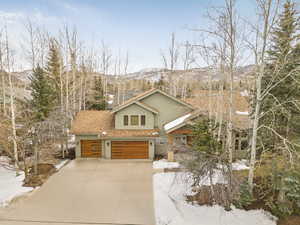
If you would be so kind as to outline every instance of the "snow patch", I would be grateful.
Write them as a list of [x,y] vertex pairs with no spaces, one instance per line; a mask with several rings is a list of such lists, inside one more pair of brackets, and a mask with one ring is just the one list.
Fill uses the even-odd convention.
[[236,114],[241,115],[249,115],[249,112],[247,110],[246,112],[236,111]]
[[185,119],[186,119],[191,116],[191,114],[187,114],[174,120],[164,125],[164,129],[167,130],[169,130],[177,126],[185,121]]
[[109,104],[113,104],[113,100],[109,100],[108,103]]
[[242,91],[240,92],[241,96],[245,97],[248,96],[249,96],[249,94],[247,90]]
[[247,160],[242,160],[232,163],[232,169],[235,170],[249,170],[249,166],[247,164]]
[[19,174],[21,175],[17,176],[16,175],[16,171],[12,168],[14,167],[10,166],[8,162],[9,162],[8,158],[4,157],[0,157],[0,207],[4,207],[4,206],[8,205],[11,200],[16,197],[31,191],[34,189],[31,187],[23,187],[23,181],[25,177],[24,172],[20,171]]
[[224,208],[216,205],[211,207],[207,206],[192,205],[192,204],[186,202],[185,196],[191,193],[191,186],[192,180],[188,173],[159,173],[153,175],[154,199],[155,209],[156,225],[200,225],[220,225],[224,224],[231,225],[276,225],[275,219],[268,213],[262,210],[254,210],[246,211],[232,207],[232,210],[228,212],[224,210]]
[[181,165],[177,162],[169,162],[165,159],[160,159],[162,160],[154,161],[153,164],[153,169],[158,169],[173,168],[179,168],[180,166]]
[[67,159],[65,160],[64,160],[55,165],[55,167],[58,171],[59,170],[69,162],[69,160]]

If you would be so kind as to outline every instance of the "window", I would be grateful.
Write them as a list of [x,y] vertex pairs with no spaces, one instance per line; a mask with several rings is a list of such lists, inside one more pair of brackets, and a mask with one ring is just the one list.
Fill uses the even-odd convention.
[[146,124],[146,116],[145,115],[141,115],[141,126],[145,126]]
[[175,143],[179,144],[183,144],[186,145],[187,144],[187,140],[186,136],[175,136]]
[[133,126],[138,126],[139,124],[139,116],[137,115],[132,115],[130,119],[132,127]]
[[123,120],[124,126],[128,126],[128,115],[124,115]]

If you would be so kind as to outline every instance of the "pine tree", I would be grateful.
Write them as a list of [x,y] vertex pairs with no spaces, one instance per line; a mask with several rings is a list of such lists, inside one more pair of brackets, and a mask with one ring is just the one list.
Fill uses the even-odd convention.
[[51,85],[52,85],[56,95],[58,101],[61,101],[61,94],[60,96],[61,88],[61,79],[60,81],[61,66],[60,55],[56,40],[55,39],[51,39],[50,41],[49,50],[47,61],[47,64],[45,70],[47,74],[50,79]]
[[203,154],[209,158],[216,155],[220,155],[221,148],[221,144],[217,140],[214,135],[214,132],[217,128],[217,126],[213,127],[211,127],[212,121],[208,120],[210,119],[204,119],[206,120],[201,120],[196,122],[192,127],[193,133],[193,149],[203,153]]
[[34,118],[38,121],[42,121],[46,119],[49,115],[50,111],[53,109],[55,98],[56,98],[55,93],[43,69],[39,66],[36,66],[38,67],[34,69],[32,76],[30,78],[31,82],[30,86],[31,90],[32,99],[30,102],[31,106],[34,113]]
[[[265,75],[262,81],[262,90],[264,90],[268,93],[262,102],[262,110],[265,114],[261,121],[261,123],[270,127],[284,137],[290,136],[292,131],[298,128],[299,126],[297,121],[300,114],[295,104],[299,105],[300,95],[300,88],[299,84],[300,80],[300,75],[296,68],[299,64],[299,51],[295,47],[295,43],[298,37],[297,30],[297,21],[298,17],[295,8],[295,4],[289,0],[287,0],[284,5],[284,9],[279,18],[278,24],[272,34],[271,45],[268,52],[268,58]],[[270,139],[263,139],[273,148],[276,144],[278,140],[273,133],[269,131],[265,131],[262,135]]]
[[94,110],[104,110],[106,107],[106,102],[104,94],[104,91],[102,83],[102,78],[100,77],[95,77],[93,92],[93,98],[92,100],[88,102],[89,107],[87,108]]

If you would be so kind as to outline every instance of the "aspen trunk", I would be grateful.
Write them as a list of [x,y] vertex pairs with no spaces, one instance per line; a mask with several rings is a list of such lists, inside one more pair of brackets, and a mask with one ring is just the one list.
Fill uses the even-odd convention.
[[72,96],[73,106],[72,115],[74,116],[76,112],[76,75],[75,66],[76,66],[75,64],[76,62],[74,57],[76,56],[72,56],[71,58],[72,72],[72,80],[73,84],[72,91]]
[[[38,163],[39,159],[38,150],[37,142],[38,141],[34,140],[34,145],[33,143],[34,147],[34,174],[37,175],[38,175]],[[36,139],[36,137],[33,138]],[[35,133],[34,135],[36,135]]]
[[[265,65],[265,54],[267,46],[267,41],[270,33],[270,29],[273,25],[273,23],[270,23],[270,19],[273,20],[276,15],[273,15],[274,18],[271,17],[271,11],[273,0],[265,0],[263,4],[259,6],[262,13],[264,25],[262,34],[257,32],[257,39],[261,36],[262,43],[261,52],[256,48],[256,58],[255,60],[256,64],[259,68],[258,72],[259,72],[258,76],[256,80],[256,99],[254,116],[252,130],[251,148],[250,159],[250,165],[248,177],[248,183],[250,192],[253,192],[254,183],[253,185],[256,157],[256,151],[257,141],[259,122],[260,113],[262,101],[262,79],[264,75]],[[276,5],[275,8],[279,5],[277,1]],[[257,56],[260,55],[260,58]]]
[[80,91],[79,95],[80,93],[79,97],[78,110],[79,111],[81,111],[82,107],[82,103],[83,93],[83,80],[81,76],[80,78]]
[[88,94],[86,92],[87,80],[85,76],[84,80],[83,95],[83,110],[86,110],[86,95]]
[[5,74],[1,68],[2,78],[2,91],[3,107],[3,112],[5,116],[6,114],[6,89]]
[[251,144],[250,163],[249,173],[248,176],[248,180],[249,188],[252,193],[253,189],[253,186],[254,174],[256,158],[256,153],[257,137],[259,121],[259,117],[261,105],[261,84],[263,71],[263,67],[257,80],[256,89],[257,87],[256,96],[256,102],[254,115],[253,126]]
[[8,43],[7,29],[6,31],[6,54],[7,66],[9,83],[10,97],[10,104],[11,118],[12,132],[13,148],[15,164],[15,167],[17,171],[17,175],[18,173],[18,164],[19,166],[18,153],[17,139],[16,128],[16,119],[15,112],[14,91],[10,69],[10,59],[11,61],[10,55],[10,51]]
[[15,167],[18,168],[18,158],[17,141],[16,127],[15,118],[15,108],[14,97],[14,93],[12,81],[10,71],[9,73],[9,79],[10,97],[10,101],[11,119],[12,130],[13,140],[14,157],[15,163]]

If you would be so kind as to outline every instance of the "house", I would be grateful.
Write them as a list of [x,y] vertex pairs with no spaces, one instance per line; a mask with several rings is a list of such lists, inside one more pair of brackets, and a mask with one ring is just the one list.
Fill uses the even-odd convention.
[[[233,128],[233,132],[235,143],[235,150],[240,151],[247,149],[250,137],[249,132],[251,129],[251,120],[249,114],[250,105],[249,102],[249,96],[248,91],[244,90],[245,91],[233,91],[233,109],[234,113],[232,116]],[[223,90],[221,95],[220,91],[212,90],[213,91],[205,90],[196,90],[192,93],[193,97],[186,99],[186,103],[187,102],[195,107],[199,110],[210,110],[212,115],[211,116],[219,121],[221,115],[223,123],[229,119],[229,111],[228,113],[229,105],[229,101],[230,91],[226,90]],[[223,132],[223,138],[226,138],[226,132]]]
[[170,95],[158,89],[151,89],[131,99],[116,107],[111,111],[80,111],[76,117],[72,124],[71,133],[75,134],[76,138],[76,157],[95,157],[111,159],[153,159],[155,154],[161,154],[166,153],[168,144],[168,136],[165,129],[165,125],[195,111],[193,106]]
[[[152,89],[132,98],[120,105],[115,107],[110,111],[82,111],[78,113],[72,125],[71,132],[76,135],[76,157],[96,157],[110,159],[153,159],[155,154],[166,154],[175,145],[191,145],[192,141],[192,131],[189,125],[203,116],[207,117],[207,96],[201,98],[187,99],[190,103],[178,99],[158,89]],[[247,128],[249,120],[248,116],[244,114],[235,114],[234,119],[234,126],[236,130]],[[214,101],[213,104],[216,111],[220,104]],[[241,147],[241,140],[239,137],[237,145]],[[224,119],[227,120],[225,112]],[[220,98],[214,97],[215,100]]]

